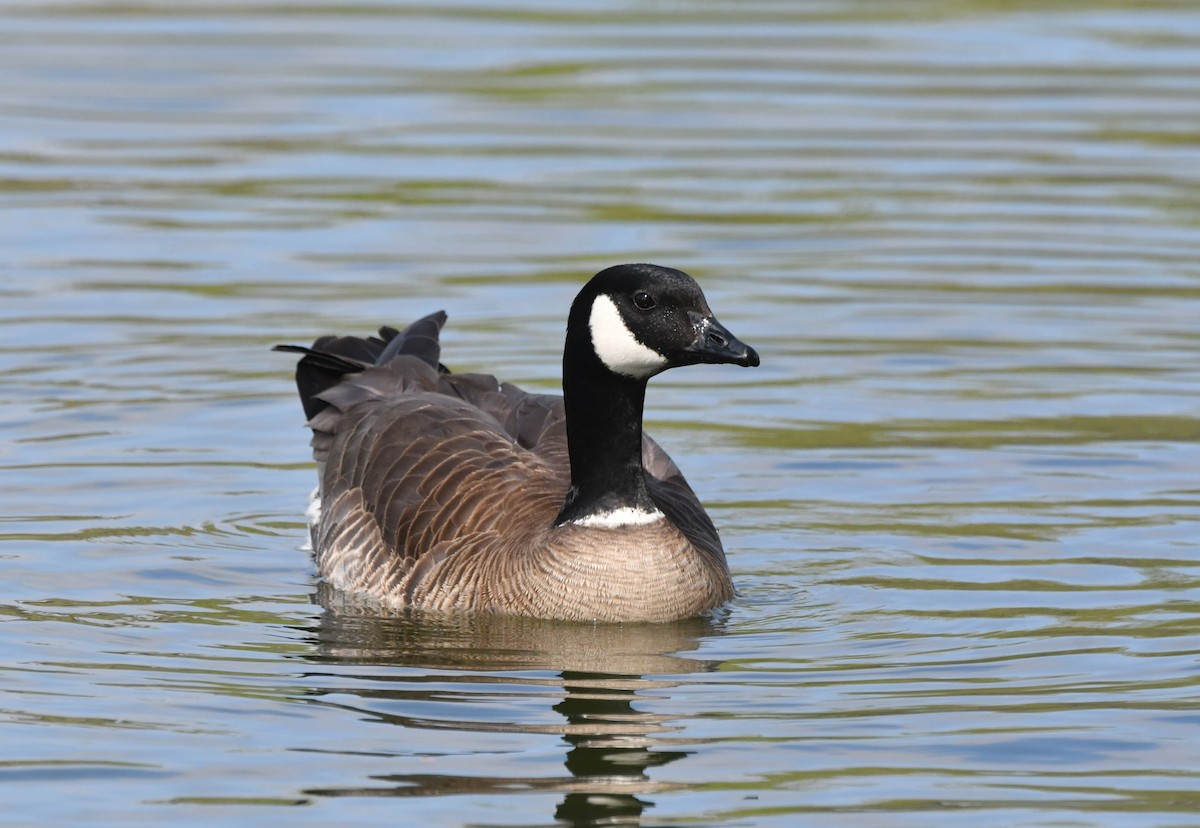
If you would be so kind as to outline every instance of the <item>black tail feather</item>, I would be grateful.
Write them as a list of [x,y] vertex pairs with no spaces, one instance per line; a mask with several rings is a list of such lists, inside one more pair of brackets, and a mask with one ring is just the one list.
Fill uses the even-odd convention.
[[310,420],[328,405],[317,396],[340,382],[345,374],[361,372],[374,365],[382,364],[401,354],[415,356],[443,372],[448,371],[437,362],[440,356],[439,332],[447,317],[442,310],[414,322],[402,332],[387,326],[379,328],[379,337],[325,336],[318,338],[311,347],[292,345],[277,345],[271,350],[303,354],[296,368],[296,383],[306,417]]
[[317,366],[342,373],[351,373],[363,370],[368,365],[356,360],[350,360],[332,353],[319,350],[315,347],[311,348],[303,346],[281,344],[273,347],[272,351],[298,353],[305,355],[304,361],[311,365]]

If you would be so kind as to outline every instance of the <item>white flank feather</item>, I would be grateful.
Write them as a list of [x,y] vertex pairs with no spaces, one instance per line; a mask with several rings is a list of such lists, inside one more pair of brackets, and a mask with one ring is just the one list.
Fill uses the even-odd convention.
[[320,487],[314,489],[310,495],[310,501],[308,506],[305,511],[310,527],[315,527],[320,523],[322,512],[322,502],[320,496]]

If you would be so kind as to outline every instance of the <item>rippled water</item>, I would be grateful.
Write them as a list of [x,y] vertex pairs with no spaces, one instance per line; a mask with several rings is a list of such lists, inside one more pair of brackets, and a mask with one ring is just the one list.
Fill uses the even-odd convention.
[[[254,824],[455,825],[1193,825],[1200,816],[1200,410],[1200,9],[1190,2],[639,3],[50,3],[0,2],[0,382],[0,620],[0,820],[23,825]],[[683,466],[722,530],[740,596],[719,616],[661,627],[595,628],[507,619],[364,617],[323,609],[305,552],[302,511],[314,478],[287,360],[267,347],[448,310],[446,362],[545,389],[556,387],[564,312],[578,284],[602,265],[651,260],[695,272],[724,322],[764,354],[757,371],[704,367],[655,380],[647,403],[650,428]]]

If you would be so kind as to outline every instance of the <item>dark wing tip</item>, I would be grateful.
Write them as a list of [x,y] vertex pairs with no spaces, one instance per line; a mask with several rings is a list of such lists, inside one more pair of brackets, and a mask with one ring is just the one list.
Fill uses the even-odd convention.
[[387,326],[380,328],[379,333],[386,345],[376,356],[375,364],[381,365],[402,354],[417,357],[435,369],[439,369],[440,350],[439,333],[447,318],[445,311],[438,311],[419,319],[400,331]]
[[401,354],[414,356],[442,373],[448,372],[439,362],[440,354],[439,334],[448,317],[445,311],[437,311],[414,322],[401,331],[389,326],[379,327],[379,337],[321,336],[309,347],[286,344],[274,345],[273,351],[302,354],[296,372],[297,386],[306,415],[310,420],[326,406],[317,396],[340,382],[343,375],[362,372],[373,365],[381,365]]

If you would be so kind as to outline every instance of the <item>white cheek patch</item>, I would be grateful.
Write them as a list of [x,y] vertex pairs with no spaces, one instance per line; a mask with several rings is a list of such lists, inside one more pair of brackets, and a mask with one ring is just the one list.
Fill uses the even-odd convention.
[[626,325],[613,301],[607,295],[599,295],[593,302],[589,319],[589,326],[594,352],[612,372],[639,379],[647,378],[666,367],[668,360],[663,355],[639,342]]

